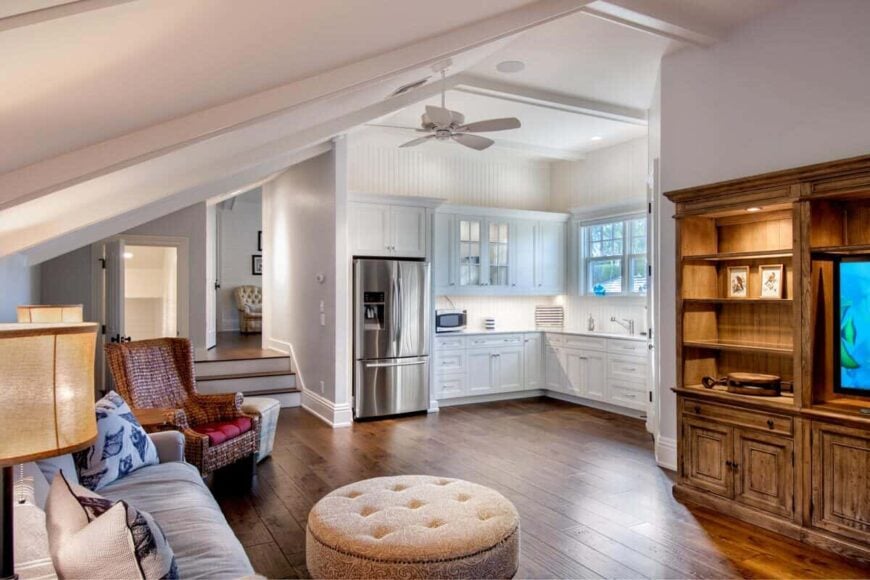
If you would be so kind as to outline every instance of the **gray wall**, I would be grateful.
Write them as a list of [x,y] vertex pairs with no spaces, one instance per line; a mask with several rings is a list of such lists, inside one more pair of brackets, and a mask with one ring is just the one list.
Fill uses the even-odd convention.
[[40,274],[39,267],[30,267],[23,256],[16,254],[0,258],[0,322],[15,322],[17,318],[16,306],[21,305],[39,303],[40,291]]

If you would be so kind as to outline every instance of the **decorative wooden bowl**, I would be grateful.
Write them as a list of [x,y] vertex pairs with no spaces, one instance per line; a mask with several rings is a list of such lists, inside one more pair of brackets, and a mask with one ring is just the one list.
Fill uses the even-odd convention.
[[781,393],[782,382],[780,376],[755,373],[736,372],[730,373],[724,378],[718,380],[711,377],[703,377],[702,384],[707,388],[712,388],[718,385],[726,386],[727,392],[753,396],[779,396]]

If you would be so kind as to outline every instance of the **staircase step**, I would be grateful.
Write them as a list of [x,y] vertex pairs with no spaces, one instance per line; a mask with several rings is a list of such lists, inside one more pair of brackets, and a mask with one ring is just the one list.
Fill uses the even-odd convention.
[[260,373],[249,375],[241,375],[206,377],[197,377],[197,390],[204,394],[212,394],[241,392],[248,395],[252,395],[266,391],[281,392],[296,392],[296,375],[286,371],[278,373]]
[[196,363],[196,374],[198,379],[210,377],[216,377],[228,375],[248,375],[256,373],[269,373],[273,372],[288,373],[292,370],[289,356],[252,359],[209,361],[201,361]]
[[247,378],[270,377],[292,375],[295,373],[287,370],[280,370],[278,371],[252,372],[242,373],[234,373],[222,375],[211,375],[201,376],[197,375],[197,382],[204,382],[220,380],[245,379]]

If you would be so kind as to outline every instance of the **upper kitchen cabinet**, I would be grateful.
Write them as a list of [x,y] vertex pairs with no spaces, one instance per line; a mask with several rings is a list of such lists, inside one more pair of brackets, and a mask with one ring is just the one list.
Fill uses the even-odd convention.
[[445,206],[436,213],[435,222],[433,265],[436,293],[442,295],[538,295],[559,294],[564,293],[567,214],[455,206]]
[[354,195],[348,207],[349,245],[352,256],[388,257],[393,258],[428,258],[429,221],[432,209],[442,201],[428,198],[386,196]]

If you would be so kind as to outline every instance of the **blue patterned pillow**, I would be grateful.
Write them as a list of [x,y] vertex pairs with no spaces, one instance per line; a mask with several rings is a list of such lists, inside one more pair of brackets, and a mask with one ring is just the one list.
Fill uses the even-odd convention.
[[98,434],[92,447],[75,453],[74,457],[80,484],[92,490],[98,490],[142,467],[159,463],[156,447],[139,423],[122,397],[112,391],[95,404]]

